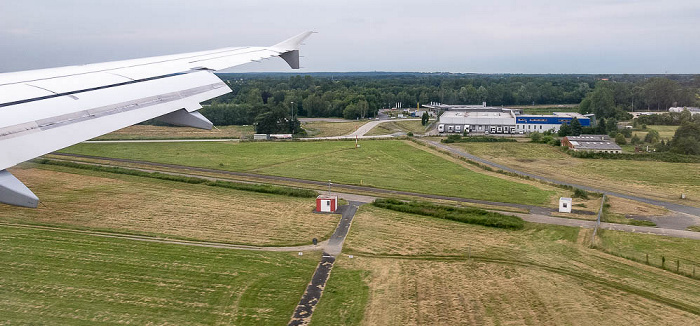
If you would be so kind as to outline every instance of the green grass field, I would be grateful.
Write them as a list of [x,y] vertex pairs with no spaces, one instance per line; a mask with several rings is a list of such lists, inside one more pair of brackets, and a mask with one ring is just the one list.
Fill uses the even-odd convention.
[[[525,143],[461,143],[451,145],[465,150],[470,153],[519,170],[556,179],[593,187],[629,193],[643,197],[649,197],[696,206],[700,206],[700,164],[694,163],[675,163],[648,161],[594,159],[584,159],[574,158],[561,152],[559,148],[543,144]],[[686,193],[689,197],[685,200],[680,200],[680,193]]]
[[[679,126],[652,125],[647,127],[647,129],[652,129],[658,131],[660,138],[666,141],[672,139],[675,133]],[[634,131],[633,134],[636,134],[642,141],[644,138],[648,132],[646,131]]]
[[676,261],[678,261],[678,268],[679,272],[689,275],[693,275],[693,270],[696,269],[696,274],[700,279],[700,241],[685,239],[642,234],[634,234],[623,232],[608,230],[601,230],[598,246],[603,250],[610,253],[646,263],[648,254],[649,264],[653,266],[661,267],[662,263],[662,257],[665,257],[665,268],[676,272]]
[[159,244],[81,235],[68,232],[35,230],[0,226],[0,291],[0,323],[58,325],[131,324],[142,325],[282,325],[287,323],[313,272],[319,258],[316,254],[299,256],[295,254],[251,252]]
[[265,142],[219,143],[79,144],[64,150],[65,152],[108,157],[126,158],[234,171],[241,171],[322,181],[372,186],[383,188],[504,202],[510,202],[537,205],[547,205],[553,193],[531,186],[473,172],[453,162],[448,161],[414,147],[402,141],[361,141],[359,150],[354,148],[354,142],[339,141],[321,142]]

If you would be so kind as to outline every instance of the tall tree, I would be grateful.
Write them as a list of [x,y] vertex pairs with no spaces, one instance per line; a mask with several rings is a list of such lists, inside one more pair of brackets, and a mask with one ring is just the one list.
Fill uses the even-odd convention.
[[571,122],[570,129],[571,127],[571,135],[576,136],[580,136],[582,132],[582,126],[579,120],[575,117],[574,117]]

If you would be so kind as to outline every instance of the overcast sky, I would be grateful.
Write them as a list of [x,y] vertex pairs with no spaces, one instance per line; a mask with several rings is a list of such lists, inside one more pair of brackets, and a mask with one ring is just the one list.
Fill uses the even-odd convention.
[[[302,48],[302,72],[323,71],[389,71],[511,73],[700,73],[700,1],[696,0],[504,1],[415,1],[411,0],[391,1],[322,1],[130,0],[0,0],[0,72],[4,72],[108,61],[213,49],[230,46],[269,45],[308,30],[317,31]],[[233,71],[290,71],[282,59],[240,66]]]

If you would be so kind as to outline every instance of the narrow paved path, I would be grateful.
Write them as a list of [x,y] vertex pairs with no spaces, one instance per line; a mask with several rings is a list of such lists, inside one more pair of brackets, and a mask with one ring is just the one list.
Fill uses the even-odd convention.
[[[700,232],[689,231],[685,230],[669,229],[655,227],[639,226],[601,222],[599,228],[603,229],[635,233],[659,235],[673,237],[700,240]],[[529,214],[513,213],[528,222],[544,224],[558,225],[574,227],[595,228],[596,221],[589,220],[571,219],[555,217],[537,214]]]
[[463,157],[504,171],[509,172],[555,184],[570,186],[593,192],[604,193],[608,195],[637,201],[663,207],[673,211],[691,215],[696,217],[700,217],[700,208],[689,206],[653,199],[635,196],[596,188],[562,181],[516,170],[511,168],[482,158],[468,153],[459,149],[431,140],[420,140],[423,142],[449,152],[455,155]]
[[309,324],[316,305],[320,300],[327,281],[329,279],[332,268],[336,258],[341,252],[343,243],[348,233],[353,218],[357,210],[362,203],[352,201],[347,205],[339,207],[338,211],[342,213],[341,219],[334,233],[329,240],[321,260],[310,281],[305,292],[302,296],[299,303],[296,308],[288,325],[293,326]]

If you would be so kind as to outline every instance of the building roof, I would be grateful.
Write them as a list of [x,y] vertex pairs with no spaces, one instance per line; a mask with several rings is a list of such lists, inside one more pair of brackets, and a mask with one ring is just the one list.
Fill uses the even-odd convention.
[[515,115],[510,112],[494,112],[472,111],[447,111],[440,116],[440,123],[455,124],[470,124],[481,125],[502,124],[515,125]]
[[579,136],[567,136],[566,138],[570,141],[586,142],[601,141],[610,141],[610,137],[607,135],[581,135]]
[[565,137],[575,150],[592,150],[597,151],[601,150],[614,151],[622,151],[621,147],[619,146],[606,135],[583,135],[579,136],[569,136]]

